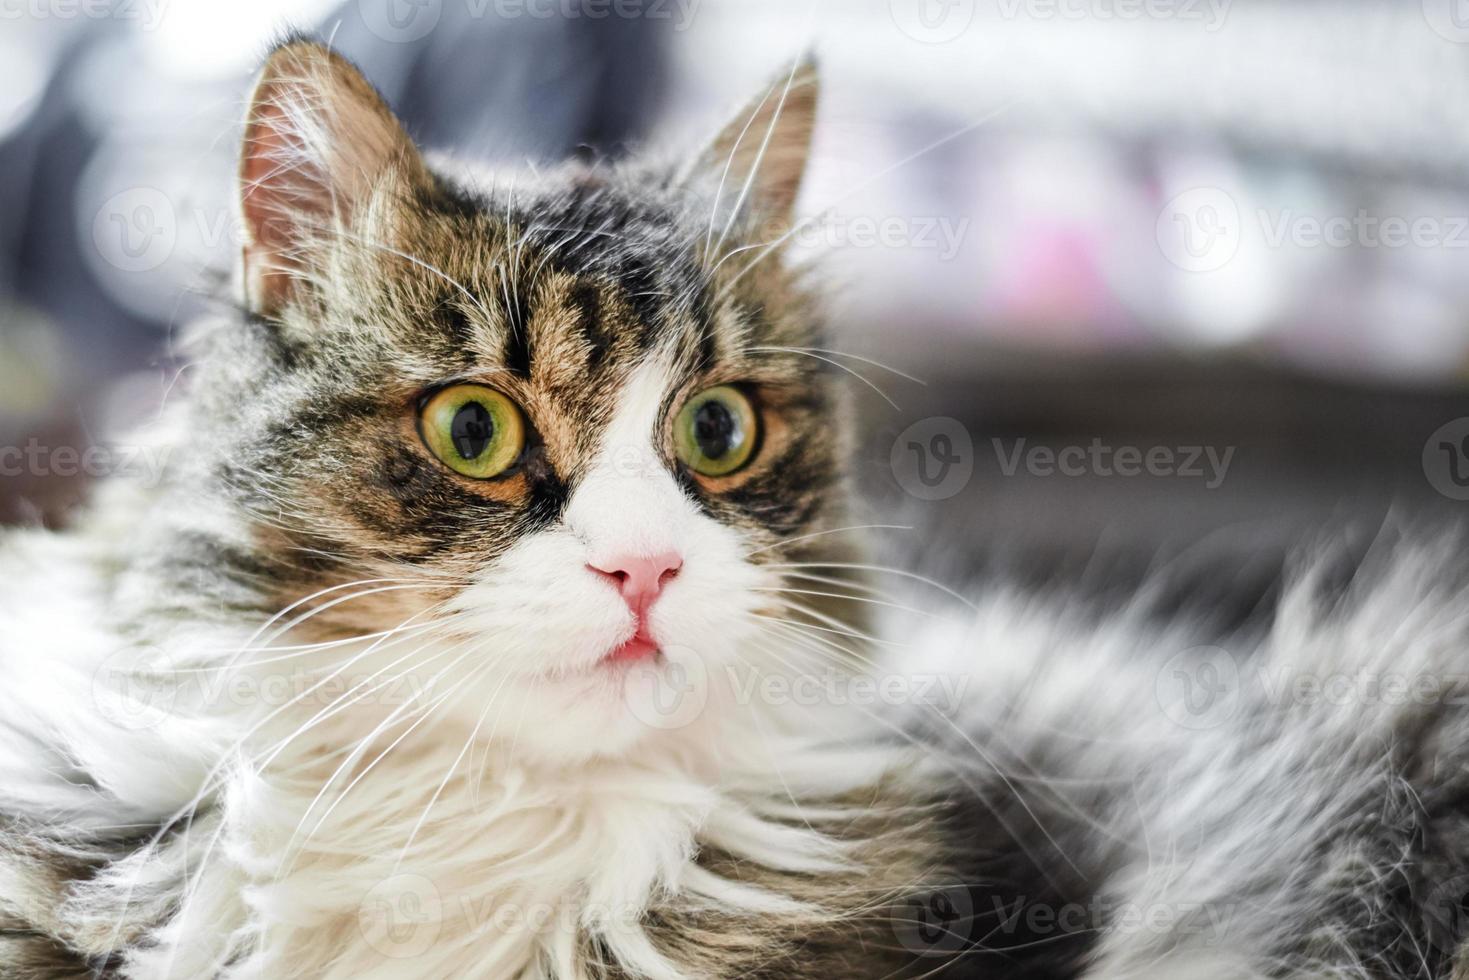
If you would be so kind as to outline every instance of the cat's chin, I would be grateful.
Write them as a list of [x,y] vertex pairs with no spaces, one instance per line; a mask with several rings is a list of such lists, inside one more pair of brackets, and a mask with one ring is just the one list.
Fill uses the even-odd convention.
[[[493,732],[482,725],[479,736],[513,745],[517,754],[560,763],[628,756],[649,745],[697,738],[710,724],[717,707],[709,696],[709,666],[680,652],[671,656],[657,649],[636,655],[606,656],[591,666],[563,673],[515,678],[507,682],[507,706]],[[456,709],[462,715],[478,715],[475,704],[468,702]],[[466,718],[473,725],[477,717]]]

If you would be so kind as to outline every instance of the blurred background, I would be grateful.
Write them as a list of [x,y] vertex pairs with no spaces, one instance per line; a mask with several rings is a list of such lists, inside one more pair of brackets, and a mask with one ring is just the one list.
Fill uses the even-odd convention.
[[[85,452],[146,423],[168,391],[188,380],[170,345],[180,325],[213,303],[210,284],[240,245],[231,197],[239,119],[252,74],[271,38],[292,27],[325,36],[363,66],[422,143],[515,164],[580,155],[609,159],[649,142],[694,145],[806,47],[818,52],[825,81],[821,125],[794,250],[823,267],[835,315],[831,359],[859,375],[865,428],[857,465],[870,519],[916,529],[889,533],[923,548],[937,539],[968,568],[997,560],[1030,576],[1118,584],[1163,561],[1252,604],[1272,586],[1284,551],[1299,540],[1376,534],[1381,526],[1456,518],[1469,498],[1469,9],[1467,0],[826,0],[0,0],[0,492],[0,522],[62,525],[95,477],[145,461]],[[1218,581],[1216,556],[1250,559]]]

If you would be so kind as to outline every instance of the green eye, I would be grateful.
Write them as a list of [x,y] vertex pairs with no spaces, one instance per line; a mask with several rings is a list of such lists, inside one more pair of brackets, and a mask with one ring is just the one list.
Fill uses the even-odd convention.
[[425,402],[420,412],[419,427],[422,438],[432,453],[445,464],[460,474],[477,479],[488,479],[499,475],[511,467],[520,457],[525,444],[525,426],[520,410],[507,397],[488,387],[466,384],[452,386],[436,393]]
[[676,453],[681,461],[695,472],[707,476],[723,476],[735,472],[747,463],[752,456],[758,437],[758,416],[749,399],[735,387],[719,386],[701,392],[686,403],[676,419],[674,436]]

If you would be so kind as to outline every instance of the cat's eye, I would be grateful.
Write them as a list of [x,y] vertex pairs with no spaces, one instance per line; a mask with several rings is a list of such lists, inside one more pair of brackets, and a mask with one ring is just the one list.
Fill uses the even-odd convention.
[[424,442],[437,458],[459,474],[478,479],[488,479],[501,475],[520,459],[526,442],[525,425],[520,409],[509,399],[495,390],[479,385],[464,384],[449,387],[435,393],[425,401],[420,411],[419,428]]
[[675,422],[674,440],[677,457],[694,472],[713,477],[728,475],[740,469],[752,457],[758,438],[758,415],[750,400],[738,388],[718,385],[692,397],[680,411]]

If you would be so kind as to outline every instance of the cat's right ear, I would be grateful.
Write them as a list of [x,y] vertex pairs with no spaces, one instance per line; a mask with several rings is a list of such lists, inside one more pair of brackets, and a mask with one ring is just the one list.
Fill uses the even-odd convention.
[[774,79],[753,101],[733,117],[691,165],[690,174],[713,187],[719,205],[713,217],[713,224],[726,223],[748,215],[776,230],[789,227],[809,157],[818,103],[819,77],[815,59],[808,53]]
[[243,276],[247,302],[253,311],[266,316],[276,315],[302,285],[320,272],[316,263],[330,243],[344,235],[373,235],[373,215],[382,216],[374,202],[424,179],[425,170],[416,147],[378,94],[351,63],[322,45],[298,39],[276,48],[266,62],[249,102],[239,173],[239,197],[243,227]]

